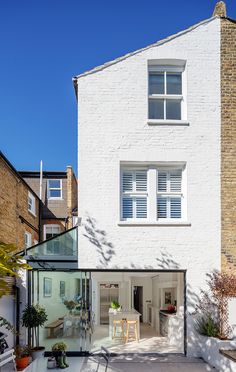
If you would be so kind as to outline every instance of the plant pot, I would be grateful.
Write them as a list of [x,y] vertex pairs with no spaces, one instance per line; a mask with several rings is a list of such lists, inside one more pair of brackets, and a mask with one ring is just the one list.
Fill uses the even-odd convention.
[[32,359],[34,360],[40,358],[44,356],[45,347],[37,347],[36,349],[36,347],[32,349]]
[[25,369],[29,364],[30,362],[30,358],[29,356],[25,356],[21,358],[16,358],[15,360],[16,362],[17,370],[21,370]]

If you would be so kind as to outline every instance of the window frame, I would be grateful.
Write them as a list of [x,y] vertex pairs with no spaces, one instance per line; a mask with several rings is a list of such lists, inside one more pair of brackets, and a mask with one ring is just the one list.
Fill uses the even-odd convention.
[[[157,64],[153,65],[148,65],[148,80],[147,87],[148,93],[147,95],[148,97],[147,102],[148,100],[147,110],[148,124],[188,124],[187,119],[186,95],[186,76],[185,65],[160,65]],[[181,73],[182,94],[167,94],[167,84],[166,75],[169,73]],[[151,73],[164,73],[164,94],[150,94],[150,90],[149,79]],[[181,100],[180,107],[181,115],[180,119],[166,119],[166,104],[167,100]],[[149,109],[149,105],[151,100],[164,100],[164,119],[151,119],[149,114],[150,110]]]
[[43,227],[43,232],[44,240],[48,240],[46,238],[46,233],[47,227],[56,228],[54,227],[59,228],[59,230],[58,234],[53,235],[53,237],[61,233],[62,232],[61,229],[61,225],[57,224],[44,224]]
[[[28,190],[28,210],[32,215],[36,216],[36,199],[34,195],[29,191]],[[29,200],[31,199],[32,201],[32,205],[31,203],[32,208],[29,207],[30,205]]]
[[[164,225],[162,226],[169,225],[183,225],[188,226],[192,225],[187,221],[187,166],[186,162],[155,162],[146,164],[142,166],[130,166],[125,164],[121,164],[120,169],[120,181],[119,196],[120,200],[119,205],[119,219],[118,226],[127,225]],[[123,218],[123,177],[124,171],[138,171],[147,170],[147,218],[143,219],[139,218]],[[182,196],[181,201],[181,218],[158,218],[157,204],[158,188],[158,172],[163,171],[176,171],[178,170],[182,170],[181,191]],[[173,192],[172,194],[178,195]]]
[[[25,249],[27,249],[31,247],[32,245],[32,234],[27,231],[25,231],[24,234],[24,245]],[[29,245],[27,244],[26,246],[26,236],[28,241],[29,241]]]
[[[55,179],[51,178],[53,179],[48,179],[47,182],[47,196],[48,200],[61,200],[63,199],[62,196],[62,179]],[[60,194],[61,194],[59,197],[56,197],[50,196],[50,191],[52,190],[60,190]],[[50,181],[59,181],[60,183],[60,187],[55,187],[57,188],[50,187]]]
[[[55,237],[61,233],[62,232],[61,225],[57,224],[44,224],[43,230],[44,234],[44,239],[45,241]],[[59,232],[51,237],[47,239],[46,238],[47,231],[46,231],[48,227],[51,227],[52,229],[56,227],[57,228],[59,228]],[[55,253],[55,252],[54,248],[55,249],[54,245],[53,245],[53,249],[54,251],[52,252],[50,252],[47,250],[48,246],[46,246],[46,252],[48,256],[54,255],[58,255],[59,253],[59,251]],[[50,242],[53,244],[53,243],[55,241]]]

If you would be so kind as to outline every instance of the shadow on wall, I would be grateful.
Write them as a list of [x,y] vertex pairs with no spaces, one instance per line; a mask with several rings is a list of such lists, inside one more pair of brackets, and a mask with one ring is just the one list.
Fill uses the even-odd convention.
[[100,264],[98,268],[107,268],[108,266],[111,262],[112,258],[115,254],[115,252],[114,247],[112,243],[108,241],[107,237],[107,233],[103,230],[98,228],[96,224],[96,220],[94,218],[88,217],[87,216],[86,223],[84,224],[85,232],[83,235],[84,236],[90,241],[90,243],[94,245],[100,257],[99,260]]
[[[116,254],[114,244],[108,239],[106,231],[98,227],[96,219],[88,216],[85,223],[83,224],[85,231],[83,234],[84,237],[88,239],[90,243],[94,246],[99,256],[99,264],[97,267],[98,269],[105,268],[120,269],[120,267],[116,265],[112,265],[112,259]],[[155,269],[170,270],[176,270],[180,269],[180,264],[173,259],[173,256],[166,251],[162,248],[160,252],[161,257],[153,259],[156,261],[156,265],[142,265],[144,266],[135,265],[131,260],[129,266],[123,266],[122,269],[137,269],[151,270]]]
[[[116,254],[116,250],[114,244],[109,239],[106,232],[102,228],[98,227],[96,219],[88,216],[84,225],[85,232],[82,234],[94,247],[99,256],[99,265],[97,265],[97,269],[122,269],[120,267],[112,263],[113,258]],[[187,310],[186,314],[187,320],[187,340],[188,354],[196,357],[201,356],[200,343],[200,338],[195,328],[195,322],[194,318],[199,315],[197,314],[196,307],[200,300],[199,295],[191,286],[188,282],[186,288]],[[131,259],[128,266],[121,266],[124,270],[128,269],[139,270],[178,270],[183,269],[178,261],[176,261],[173,256],[162,247],[159,251],[159,257],[153,259],[156,265],[142,265],[142,266],[134,264]]]

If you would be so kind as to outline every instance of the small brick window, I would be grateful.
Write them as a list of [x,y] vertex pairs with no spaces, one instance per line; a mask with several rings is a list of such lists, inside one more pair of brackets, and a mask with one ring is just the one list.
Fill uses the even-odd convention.
[[35,199],[35,198],[30,191],[29,193],[28,191],[28,208],[29,212],[30,212],[34,215],[36,214]]
[[48,186],[48,199],[62,199],[62,180],[58,179],[50,179],[47,184]]

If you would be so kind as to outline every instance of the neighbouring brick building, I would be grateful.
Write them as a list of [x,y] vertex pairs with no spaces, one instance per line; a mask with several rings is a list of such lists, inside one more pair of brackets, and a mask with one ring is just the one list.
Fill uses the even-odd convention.
[[[42,205],[41,222],[42,226],[41,233],[41,239],[44,240],[56,235],[74,226],[77,216],[77,180],[75,175],[71,166],[67,166],[67,171],[43,171],[42,178]],[[40,196],[40,172],[36,171],[19,171],[19,173],[22,177],[38,196]]]
[[236,21],[229,18],[223,18],[220,19],[221,25],[221,109],[221,195],[221,238],[222,260],[222,270],[230,268],[236,273]]
[[16,245],[18,251],[21,251],[25,247],[30,247],[30,246],[38,243],[40,234],[40,202],[39,198],[32,188],[28,185],[2,152],[0,152],[0,181],[1,185],[0,190],[0,241],[6,243],[12,243]]

